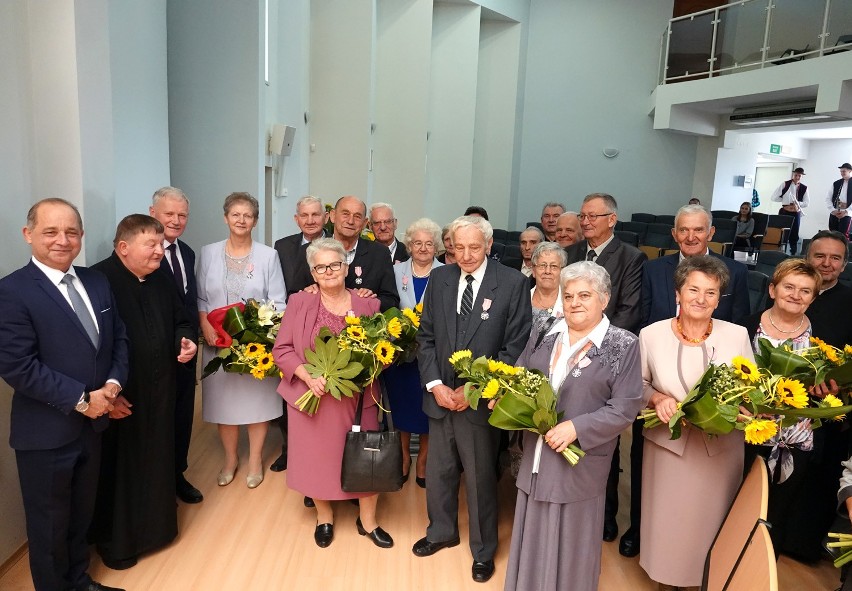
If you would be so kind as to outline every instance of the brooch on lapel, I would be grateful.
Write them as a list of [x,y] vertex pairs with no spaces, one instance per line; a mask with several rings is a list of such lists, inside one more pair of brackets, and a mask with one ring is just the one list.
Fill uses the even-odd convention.
[[248,263],[248,264],[245,269],[246,271],[246,278],[248,279],[252,279],[253,277],[253,273],[254,267],[253,263]]
[[409,278],[407,275],[403,274],[402,279],[402,289],[403,291],[407,291],[408,281],[409,283]]
[[571,372],[572,377],[577,378],[582,375],[582,369],[589,366],[591,363],[591,359],[586,355],[591,348],[593,344],[591,341],[584,346],[570,362],[575,367]]
[[361,277],[362,272],[362,268],[359,266],[355,266],[354,270],[356,277],[355,282],[357,285],[361,285],[363,283],[363,279]]
[[493,300],[485,298],[482,304],[482,309],[483,311],[480,316],[482,320],[488,320],[489,316],[488,310],[490,309]]

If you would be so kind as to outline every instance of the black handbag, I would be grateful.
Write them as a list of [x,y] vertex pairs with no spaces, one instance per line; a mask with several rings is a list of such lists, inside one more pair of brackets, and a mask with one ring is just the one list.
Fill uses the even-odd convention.
[[361,431],[361,419],[365,394],[362,392],[351,431],[347,432],[341,468],[341,489],[346,492],[392,492],[400,490],[403,484],[402,467],[402,452],[399,431]]

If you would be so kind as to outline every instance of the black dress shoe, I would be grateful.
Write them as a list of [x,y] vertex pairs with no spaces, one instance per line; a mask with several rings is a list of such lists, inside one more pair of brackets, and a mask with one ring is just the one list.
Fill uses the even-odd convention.
[[612,542],[617,538],[618,534],[618,528],[617,523],[614,518],[605,518],[603,530],[603,542]]
[[190,504],[200,503],[203,499],[203,495],[199,490],[186,480],[182,474],[176,477],[176,494],[179,499],[185,503]]
[[451,540],[439,542],[430,542],[426,536],[416,542],[413,547],[412,550],[415,555],[419,557],[423,557],[430,556],[442,549],[457,546],[460,542],[458,537]]
[[392,537],[380,527],[377,527],[372,531],[368,533],[364,528],[359,516],[356,520],[356,525],[359,535],[366,536],[377,546],[381,548],[391,548],[394,544]]
[[630,527],[621,538],[619,546],[619,553],[623,556],[631,558],[637,556],[640,551],[640,538],[639,531]]
[[415,480],[416,484],[421,488],[425,489],[426,487],[426,480],[424,476],[424,478],[418,477],[416,475]]
[[288,458],[285,450],[273,463],[270,467],[270,470],[274,472],[279,472],[283,471],[287,469],[287,464]]
[[91,581],[88,585],[81,587],[77,588],[77,591],[125,591],[124,589],[112,587],[107,586],[102,584],[95,581]]
[[494,560],[482,561],[478,561],[474,560],[472,566],[472,577],[475,582],[483,583],[488,581],[494,573],[495,569]]
[[315,507],[315,503],[311,497],[305,496],[303,502],[305,507],[310,508],[311,508]]
[[117,559],[105,556],[101,556],[104,565],[113,570],[125,570],[137,565],[137,558],[133,557],[121,559]]
[[334,534],[333,524],[326,523],[324,524],[318,524],[315,529],[314,538],[317,545],[322,548],[328,547],[332,542]]

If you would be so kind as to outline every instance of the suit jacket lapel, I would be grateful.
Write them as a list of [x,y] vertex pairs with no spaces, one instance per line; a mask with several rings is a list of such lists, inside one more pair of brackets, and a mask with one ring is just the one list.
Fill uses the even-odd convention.
[[441,290],[443,298],[442,305],[446,312],[445,316],[446,320],[446,333],[451,340],[455,342],[457,330],[457,301],[461,269],[457,267],[458,271],[446,274],[444,289]]
[[604,267],[606,263],[620,245],[620,240],[614,236],[612,240],[596,259],[595,262]]
[[668,295],[666,300],[668,303],[668,311],[671,317],[677,314],[677,305],[675,296],[674,279],[674,272],[679,262],[679,252],[672,255],[669,255],[667,263],[673,267],[672,271],[669,273],[665,273],[666,291]]
[[[32,273],[33,277],[45,292],[69,318],[77,329],[85,336],[85,340],[94,347],[88,334],[71,306],[62,294],[57,286],[53,285],[48,279],[46,275],[31,262]],[[100,310],[100,304],[94,294],[94,290],[86,286],[86,291],[92,304],[93,309]],[[95,318],[95,322],[100,330],[99,324]],[[82,278],[78,275],[78,279],[82,282]]]

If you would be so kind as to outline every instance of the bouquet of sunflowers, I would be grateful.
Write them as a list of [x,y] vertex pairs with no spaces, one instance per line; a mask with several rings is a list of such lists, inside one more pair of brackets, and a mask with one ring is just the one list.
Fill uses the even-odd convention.
[[[814,385],[834,380],[841,389],[852,386],[852,348],[848,344],[842,351],[816,338],[811,338],[811,346],[794,352],[783,343],[776,348],[764,339],[760,340],[756,364],[743,357],[735,357],[730,364],[710,365],[682,402],[678,403],[678,409],[668,424],[672,439],[679,439],[684,421],[709,434],[718,435],[729,433],[734,429],[744,430],[746,442],[753,444],[765,443],[779,432],[780,428],[790,426],[803,417],[813,419],[812,428],[818,428],[822,419],[841,419],[852,407],[833,394],[820,398],[809,393],[808,388]],[[646,429],[662,425],[654,410],[647,409],[638,415],[645,423]],[[747,409],[750,414],[742,414],[741,407]]]
[[[462,350],[455,353],[448,359],[459,377],[467,380],[464,387],[465,398],[473,409],[477,409],[481,399],[497,399],[489,419],[491,425],[504,430],[528,430],[543,436],[561,420],[563,414],[556,412],[557,398],[547,378],[542,372],[508,364],[484,357],[473,359],[471,350]],[[585,453],[575,444],[570,444],[561,454],[572,465],[576,465]]]
[[[324,377],[326,381],[326,392],[338,400],[343,396],[351,397],[374,382],[383,369],[390,364],[413,359],[416,349],[415,335],[420,324],[422,305],[418,304],[417,308],[400,310],[395,308],[369,316],[359,316],[349,315],[345,317],[346,326],[339,334],[335,334],[327,327],[322,328],[315,340],[315,349],[305,349],[306,368],[313,378]],[[309,390],[295,402],[298,409],[311,415],[316,413],[321,399]]]
[[239,303],[214,310],[208,313],[208,320],[217,332],[218,337],[215,343],[207,343],[220,349],[216,355],[204,368],[202,374],[202,380],[222,368],[226,372],[252,375],[257,380],[272,376],[277,377],[281,375],[272,358],[271,351],[281,323],[282,313],[276,311],[274,302],[258,302],[252,298],[243,303]]

